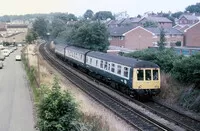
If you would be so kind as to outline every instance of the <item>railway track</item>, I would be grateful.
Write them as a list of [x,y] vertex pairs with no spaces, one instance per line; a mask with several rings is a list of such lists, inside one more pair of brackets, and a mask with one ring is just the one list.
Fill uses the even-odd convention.
[[172,130],[167,126],[162,124],[146,115],[136,110],[130,106],[118,100],[114,97],[101,90],[90,83],[86,81],[82,78],[66,67],[63,63],[51,56],[51,54],[47,51],[46,50],[44,44],[42,44],[39,48],[39,50],[44,59],[50,64],[57,70],[63,74],[64,76],[65,77],[82,90],[97,101],[113,112],[118,116],[123,119],[134,127],[139,130]]

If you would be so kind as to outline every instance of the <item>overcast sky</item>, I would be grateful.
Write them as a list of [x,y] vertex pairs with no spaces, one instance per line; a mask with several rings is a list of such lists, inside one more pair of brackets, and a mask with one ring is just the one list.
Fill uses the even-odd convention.
[[36,13],[40,13],[61,12],[66,12],[73,13],[78,16],[82,15],[87,9],[91,9],[95,12],[102,10],[112,11],[114,13],[125,11],[131,16],[135,16],[139,14],[143,14],[148,11],[159,12],[161,11],[166,12],[170,11],[174,12],[179,11],[184,11],[185,8],[189,5],[195,4],[200,1],[198,0],[2,0],[1,2],[0,15],[18,15]]

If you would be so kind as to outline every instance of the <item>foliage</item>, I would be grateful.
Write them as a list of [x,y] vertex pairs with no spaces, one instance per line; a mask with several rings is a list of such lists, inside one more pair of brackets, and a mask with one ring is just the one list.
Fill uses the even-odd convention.
[[152,21],[146,21],[143,25],[145,28],[150,27],[158,27],[158,23],[156,23]]
[[72,33],[73,40],[73,45],[80,47],[89,49],[93,50],[104,51],[108,48],[109,44],[108,39],[108,33],[105,25],[98,22],[94,22],[90,23],[89,22],[85,22],[81,25],[78,25],[77,28],[74,29]]
[[190,12],[191,13],[200,13],[200,3],[196,3],[195,5],[191,5],[187,7],[186,8],[185,10]]
[[187,109],[192,110],[195,112],[199,113],[200,111],[200,101],[199,103],[200,99],[200,90],[195,88],[188,88],[188,89],[184,91],[179,99],[179,102],[181,106]]
[[[60,131],[73,130],[77,130],[76,128],[77,122],[79,118],[79,112],[73,98],[72,97],[69,93],[69,92],[64,91],[63,93],[60,89],[60,87],[57,79],[55,79],[51,90],[49,89],[45,89],[45,93],[38,106],[38,115],[39,119],[37,125],[39,127],[40,131]],[[46,87],[42,87],[40,88],[44,88]]]
[[91,19],[92,19],[92,18],[94,14],[95,13],[91,10],[89,9],[83,14],[85,15],[83,15],[85,19],[89,19],[87,18]]
[[36,40],[38,36],[36,32],[32,30],[30,30],[26,36],[26,42],[30,44],[35,40]]
[[48,24],[46,20],[44,18],[40,17],[38,18],[37,18],[33,24],[33,31],[35,31],[40,37],[45,38],[47,37],[47,31],[48,33],[47,28],[47,24]]
[[172,14],[172,17],[179,19],[178,18],[184,13],[180,11],[178,12],[176,12]]
[[162,71],[163,70],[165,72],[170,72],[173,68],[173,63],[177,58],[178,60],[178,57],[172,49],[156,50],[158,49],[147,49],[140,51],[136,51],[132,53],[125,54],[125,56],[130,57],[136,58],[149,61],[153,62],[159,65]]
[[162,50],[165,48],[165,43],[166,45],[165,41],[166,41],[164,28],[161,28],[160,33],[160,41],[158,43],[159,49]]
[[110,11],[98,11],[100,12],[96,12],[93,19],[96,20],[105,20],[109,18],[111,19],[115,19],[115,18]]
[[182,82],[187,83],[195,83],[197,86],[200,85],[200,54],[198,54],[188,57],[183,57],[182,59],[178,59],[174,62],[173,66],[174,66],[172,71],[172,75],[177,79]]
[[181,46],[181,41],[178,41],[174,44],[177,46]]

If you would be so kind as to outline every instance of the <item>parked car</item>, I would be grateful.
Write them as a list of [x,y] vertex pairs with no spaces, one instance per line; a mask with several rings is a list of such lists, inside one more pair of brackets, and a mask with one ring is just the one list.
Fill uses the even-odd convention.
[[21,47],[22,47],[22,44],[19,44],[16,46]]
[[0,61],[0,69],[4,68],[3,67],[3,63],[4,62]]
[[9,49],[6,49],[2,50],[2,52],[5,57],[9,56],[10,52],[10,50]]
[[15,59],[17,60],[15,61],[21,61],[21,55],[16,55]]
[[1,54],[0,52],[0,60],[3,61],[4,61],[5,57],[2,52]]

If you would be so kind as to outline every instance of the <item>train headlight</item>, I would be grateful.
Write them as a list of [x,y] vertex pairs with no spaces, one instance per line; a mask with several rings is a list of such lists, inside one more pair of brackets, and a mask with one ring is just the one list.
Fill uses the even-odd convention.
[[138,88],[141,89],[142,88],[141,84]]
[[156,84],[155,88],[159,88],[158,84],[157,86]]

